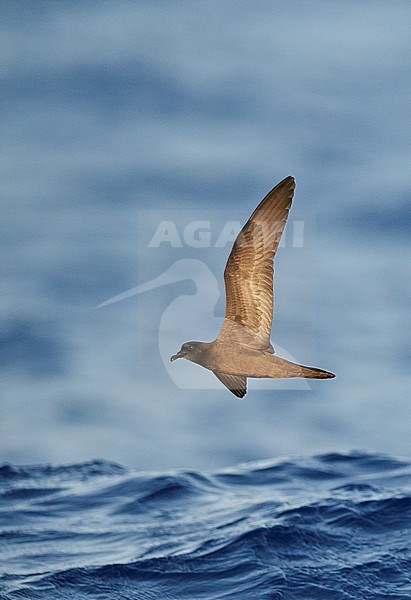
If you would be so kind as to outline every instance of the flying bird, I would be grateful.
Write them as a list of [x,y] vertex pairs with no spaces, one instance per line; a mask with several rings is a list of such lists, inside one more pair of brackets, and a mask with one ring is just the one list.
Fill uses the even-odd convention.
[[183,344],[179,352],[169,358],[172,362],[179,358],[184,358],[211,370],[222,383],[236,396],[242,398],[247,393],[247,378],[285,378],[298,377],[323,379],[336,377],[333,373],[323,370],[294,363],[276,355],[270,340],[274,301],[273,296],[273,260],[282,235],[291,205],[295,187],[295,179],[289,176],[276,185],[265,197],[257,207],[237,237],[230,254],[224,272],[226,299],[226,308],[224,320],[218,336],[213,342],[190,341]]

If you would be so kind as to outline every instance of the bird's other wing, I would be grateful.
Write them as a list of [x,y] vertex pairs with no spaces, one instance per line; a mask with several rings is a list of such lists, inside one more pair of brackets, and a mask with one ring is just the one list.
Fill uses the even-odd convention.
[[236,239],[226,265],[224,276],[226,292],[226,313],[218,338],[226,342],[235,342],[250,348],[274,352],[270,342],[270,335],[273,311],[273,261],[286,221],[291,204],[295,187],[294,177],[289,176],[274,187],[259,204]]
[[214,371],[214,373],[219,380],[235,395],[240,398],[244,397],[247,391],[247,377],[240,375],[233,375]]

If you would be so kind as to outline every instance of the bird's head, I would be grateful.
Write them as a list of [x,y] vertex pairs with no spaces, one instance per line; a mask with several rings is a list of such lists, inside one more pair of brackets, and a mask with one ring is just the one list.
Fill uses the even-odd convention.
[[196,359],[199,358],[203,351],[204,343],[195,341],[191,341],[183,344],[177,354],[171,356],[170,361],[172,362],[179,358],[185,358],[194,362],[196,362]]

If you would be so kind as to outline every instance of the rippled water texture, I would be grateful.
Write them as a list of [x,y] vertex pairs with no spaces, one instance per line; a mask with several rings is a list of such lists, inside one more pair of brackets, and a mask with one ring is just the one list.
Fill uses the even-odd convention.
[[17,467],[6,465],[1,468],[2,576],[0,582],[1,598],[82,598],[150,599],[291,598],[359,599],[409,598],[411,594],[409,574],[410,482],[410,464],[403,460],[361,453],[329,454],[309,458],[277,459],[245,464],[211,473],[191,471],[141,472],[103,461],[60,467],[41,466]]
[[[288,0],[234,1],[10,1],[0,2],[2,126],[0,247],[0,462],[73,464],[101,457],[129,466],[162,471],[171,468],[215,469],[272,456],[349,452],[352,448],[398,456],[409,453],[410,388],[409,203],[409,141],[411,137],[407,85],[411,78],[407,60],[411,1]],[[231,247],[229,227],[244,224],[261,199],[279,181],[291,173],[297,182],[295,198],[275,264],[275,310],[271,340],[279,356],[337,373],[333,381],[250,380],[246,399],[238,402],[211,373],[187,361],[168,362],[185,341],[215,339],[225,312],[224,269]],[[96,306],[127,290],[148,285],[143,293],[97,310]],[[172,222],[172,240],[152,243],[159,226]]]

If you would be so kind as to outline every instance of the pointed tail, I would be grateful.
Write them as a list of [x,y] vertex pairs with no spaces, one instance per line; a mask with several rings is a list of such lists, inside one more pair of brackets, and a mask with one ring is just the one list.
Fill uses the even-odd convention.
[[334,378],[336,374],[317,368],[309,367],[301,365],[298,365],[301,374],[297,375],[298,376],[306,378],[312,378],[321,379]]
[[291,362],[287,360],[274,355],[271,359],[273,369],[269,376],[273,377],[294,378],[292,377],[314,378],[319,379],[334,378],[335,376],[333,373],[317,368],[306,366]]

